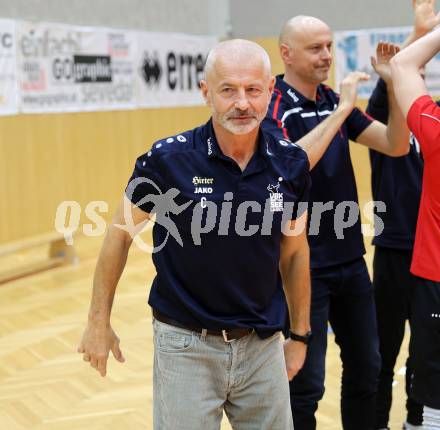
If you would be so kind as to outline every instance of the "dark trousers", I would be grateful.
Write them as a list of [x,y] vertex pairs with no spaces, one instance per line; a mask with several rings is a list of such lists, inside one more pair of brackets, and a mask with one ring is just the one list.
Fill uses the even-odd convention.
[[[373,283],[375,294],[381,361],[381,369],[379,380],[376,408],[376,429],[387,428],[392,400],[392,387],[395,363],[403,340],[406,321],[410,321],[411,299],[415,288],[416,278],[409,272],[412,255],[412,251],[385,248],[376,246],[373,264]],[[422,425],[423,406],[412,399],[408,396],[413,369],[413,358],[409,356],[406,364],[407,422],[414,425]]]
[[295,430],[316,430],[316,420],[314,416],[319,401],[324,394],[325,360],[327,345],[328,320],[335,334],[335,341],[340,346],[343,366],[341,396],[341,411],[344,430],[369,430],[373,428],[375,401],[380,364],[373,290],[364,260],[361,258],[354,261],[331,267],[312,270],[312,293],[311,324],[314,337],[308,348],[306,360],[304,366],[290,384],[291,404]]
[[411,383],[410,392],[414,399],[416,399],[422,404],[430,408],[440,410],[440,282],[437,282],[417,277],[413,298],[413,305],[411,311],[413,336],[410,345],[410,352],[413,358],[414,368],[414,375]]

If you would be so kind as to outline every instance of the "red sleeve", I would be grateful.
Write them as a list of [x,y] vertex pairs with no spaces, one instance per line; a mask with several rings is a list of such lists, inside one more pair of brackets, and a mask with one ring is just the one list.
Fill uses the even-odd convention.
[[417,139],[421,147],[422,153],[425,158],[440,148],[440,109],[429,95],[423,95],[414,101],[408,112],[407,119],[408,126]]

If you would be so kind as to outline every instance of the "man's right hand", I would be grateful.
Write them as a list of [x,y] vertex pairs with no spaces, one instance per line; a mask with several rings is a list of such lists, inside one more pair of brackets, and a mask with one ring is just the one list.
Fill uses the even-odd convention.
[[113,330],[110,324],[103,325],[89,322],[89,323],[83,334],[81,342],[77,349],[77,352],[83,354],[83,360],[87,362],[100,373],[103,378],[106,374],[107,362],[110,350],[111,350],[116,360],[122,363],[126,361],[119,347],[120,340],[119,339]]
[[339,103],[338,108],[351,112],[356,105],[357,97],[357,89],[358,83],[362,81],[366,81],[370,79],[369,75],[363,72],[355,71],[348,74],[341,83],[340,88],[340,99]]

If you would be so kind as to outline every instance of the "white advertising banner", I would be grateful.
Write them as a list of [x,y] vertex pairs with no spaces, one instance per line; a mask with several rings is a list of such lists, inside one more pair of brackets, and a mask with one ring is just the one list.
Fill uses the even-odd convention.
[[18,22],[18,65],[20,85],[21,111],[25,113],[67,112],[122,109],[136,108],[135,82],[136,33],[129,31],[80,27],[56,24]]
[[0,19],[0,115],[10,115],[18,113],[18,107],[19,97],[17,71],[16,54],[16,25],[15,21],[6,19]]
[[[340,83],[346,75],[352,71],[357,70],[363,71],[371,75],[371,80],[360,85],[358,93],[360,98],[364,99],[368,99],[374,89],[378,77],[371,66],[370,57],[375,55],[376,46],[380,41],[393,43],[401,46],[411,31],[411,27],[400,27],[396,28],[386,28],[335,32],[334,44],[335,56],[335,89],[339,89]],[[426,67],[426,81],[430,94],[434,95],[440,95],[440,55],[436,55]]]
[[138,55],[137,66],[138,70],[137,79],[138,106],[143,108],[199,105],[204,103],[199,88],[199,82],[203,77],[204,67],[209,50],[219,41],[216,37],[206,36],[207,37],[173,33],[158,33],[138,32]]

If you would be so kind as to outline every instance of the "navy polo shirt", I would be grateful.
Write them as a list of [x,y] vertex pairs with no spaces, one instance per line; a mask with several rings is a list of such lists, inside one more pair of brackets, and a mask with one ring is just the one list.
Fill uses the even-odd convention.
[[[156,212],[156,220],[153,230],[153,242],[157,248],[166,241],[162,249],[152,255],[157,273],[150,292],[149,303],[154,309],[183,324],[215,330],[240,327],[253,328],[263,337],[283,328],[286,315],[285,301],[279,269],[282,214],[280,207],[307,200],[310,183],[308,159],[304,151],[292,143],[277,139],[260,131],[257,149],[243,172],[235,161],[223,154],[217,142],[212,125],[210,121],[205,125],[155,143],[150,151],[137,159],[131,180],[139,183],[134,187],[129,183],[125,192],[134,203],[147,212]],[[167,202],[167,219],[175,224],[179,236],[170,234],[170,230],[160,225],[158,212],[148,196],[153,197],[173,189],[173,201]],[[195,223],[205,231],[194,235],[194,219],[202,221]],[[296,210],[287,219],[295,219]],[[138,182],[148,177],[148,182]]]
[[[361,227],[360,216],[354,226],[343,229],[343,239],[340,232],[335,230],[335,210],[338,205],[343,208],[346,201],[358,203],[358,197],[354,174],[349,151],[349,140],[354,140],[371,124],[372,119],[355,107],[332,141],[321,159],[311,171],[312,184],[310,194],[309,222],[314,211],[321,205],[331,208],[321,214],[320,223],[314,222],[309,225],[309,242],[311,250],[311,268],[326,267],[350,261],[362,256],[365,252]],[[340,97],[330,88],[322,84],[318,86],[316,102],[305,97],[283,80],[283,75],[277,76],[275,88],[266,118],[262,124],[265,131],[284,136],[294,142],[299,140],[329,116],[337,107]]]
[[[371,180],[373,199],[377,201],[383,201],[386,205],[386,212],[376,212],[376,216],[382,220],[384,230],[373,238],[373,245],[396,249],[413,250],[415,235],[422,186],[423,168],[423,160],[419,144],[411,133],[410,144],[410,150],[407,155],[400,157],[390,157],[373,150],[369,150],[372,174]],[[372,117],[386,124],[388,119],[388,103],[386,83],[380,79],[369,100],[367,111]],[[375,228],[378,233],[378,225],[376,221]]]

